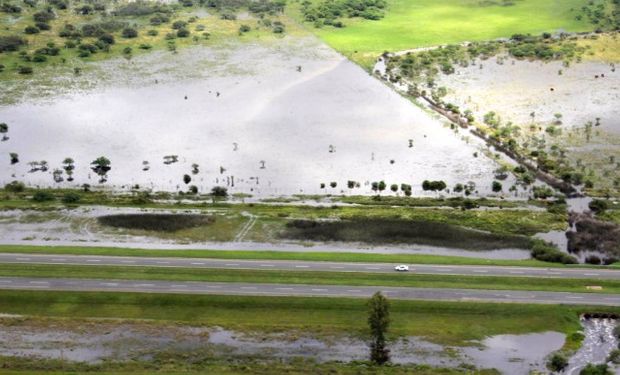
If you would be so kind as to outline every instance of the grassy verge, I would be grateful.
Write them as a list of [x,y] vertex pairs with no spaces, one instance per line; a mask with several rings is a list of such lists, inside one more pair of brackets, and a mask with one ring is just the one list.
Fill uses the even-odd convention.
[[[133,280],[197,281],[220,282],[301,284],[324,285],[378,286],[403,287],[443,288],[517,290],[577,292],[620,293],[620,281],[610,280],[569,279],[513,277],[437,275],[423,275],[414,273],[400,274],[337,272],[243,270],[178,268],[156,267],[106,266],[84,266],[9,264],[0,264],[0,276],[29,277],[57,277],[61,275],[66,278],[122,279]],[[586,288],[594,285],[602,287],[602,291],[593,291]]]
[[[33,315],[45,317],[90,318],[147,319],[174,321],[194,324],[215,325],[242,331],[276,332],[297,330],[315,334],[344,334],[365,336],[367,328],[366,319],[367,310],[366,301],[356,299],[266,297],[174,295],[151,295],[147,294],[29,291],[0,291],[0,313]],[[618,311],[618,309],[598,307],[594,308],[553,305],[537,305],[401,301],[391,301],[392,324],[390,337],[413,334],[441,344],[466,345],[468,340],[481,339],[490,335],[553,331],[570,333],[579,329],[578,314],[589,311]]]
[[523,266],[532,267],[565,267],[564,265],[533,260],[502,260],[448,256],[396,254],[375,254],[344,252],[298,252],[272,251],[210,250],[160,250],[102,247],[54,246],[38,246],[0,245],[0,252],[9,253],[38,254],[96,255],[107,256],[162,257],[176,257],[226,259],[271,260],[327,261],[342,262],[404,263],[409,264],[434,264],[467,265]]

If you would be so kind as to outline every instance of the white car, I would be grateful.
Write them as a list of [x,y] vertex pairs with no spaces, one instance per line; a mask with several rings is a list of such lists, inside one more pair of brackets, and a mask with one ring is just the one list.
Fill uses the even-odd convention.
[[396,265],[394,269],[399,272],[405,272],[409,271],[409,266],[405,265]]

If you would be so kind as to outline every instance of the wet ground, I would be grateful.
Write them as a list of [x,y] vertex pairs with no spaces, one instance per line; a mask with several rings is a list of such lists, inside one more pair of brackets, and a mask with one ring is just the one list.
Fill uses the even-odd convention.
[[[116,323],[109,321],[83,322],[78,329],[64,321],[54,320],[45,324],[12,318],[4,318],[0,332],[0,355],[60,359],[91,363],[106,361],[150,360],[159,354],[214,358],[218,356],[291,359],[297,357],[304,357],[320,362],[365,360],[368,355],[368,343],[360,338],[333,336],[314,337],[305,333],[245,334],[216,327],[171,326],[134,323]],[[480,368],[496,368],[506,374],[527,374],[531,370],[544,370],[544,357],[561,347],[564,341],[564,334],[552,332],[524,335],[502,335],[491,337],[470,347],[447,347],[429,342],[418,337],[405,337],[389,343],[393,362],[407,364],[414,363],[445,367],[457,367],[466,362]]]
[[[197,249],[271,251],[316,252],[336,251],[345,252],[391,254],[424,254],[445,255],[493,259],[530,259],[529,250],[517,249],[503,249],[479,251],[414,244],[404,245],[371,245],[358,243],[293,241],[280,240],[271,243],[253,241],[250,233],[254,217],[246,217],[243,212],[239,217],[229,218],[217,210],[182,210],[186,214],[208,213],[215,216],[215,223],[201,229],[202,240],[189,240],[175,234],[163,237],[144,231],[132,231],[102,226],[96,218],[105,215],[156,213],[165,214],[174,211],[132,208],[96,207],[81,207],[54,211],[31,211],[13,210],[0,212],[0,244],[52,246],[56,245],[163,249]],[[218,229],[220,224],[229,231],[228,237],[219,241],[214,241],[223,234]],[[237,230],[231,230],[225,220],[237,223]],[[214,230],[218,232],[207,240],[207,230]]]
[[[0,119],[9,125],[8,141],[0,142],[0,153],[18,152],[20,162],[11,166],[8,156],[0,161],[0,184],[19,179],[34,185],[77,186],[86,183],[97,185],[98,178],[89,168],[90,162],[100,156],[107,156],[112,162],[106,186],[119,189],[133,185],[167,191],[186,190],[189,185],[196,185],[201,192],[207,192],[215,185],[227,186],[231,192],[244,192],[259,196],[288,195],[296,193],[341,193],[349,180],[360,182],[355,194],[371,194],[370,182],[384,180],[388,183],[407,183],[413,185],[413,195],[421,195],[422,180],[444,180],[450,187],[457,183],[475,182],[480,194],[489,193],[496,164],[485,156],[473,157],[478,146],[469,145],[451,130],[346,59],[316,40],[308,37],[263,44],[240,44],[184,50],[175,55],[162,52],[98,64],[86,88],[72,89],[72,80],[59,82],[58,92],[42,97],[27,97],[19,103],[0,107]],[[52,173],[67,156],[75,160],[75,181],[54,182]],[[29,162],[44,160],[49,164],[49,171],[29,173]],[[178,156],[177,162],[164,163],[164,156]],[[192,178],[187,186],[183,181],[184,173]],[[193,163],[199,165],[197,174],[191,173]],[[337,182],[337,188],[329,188],[331,182]]]

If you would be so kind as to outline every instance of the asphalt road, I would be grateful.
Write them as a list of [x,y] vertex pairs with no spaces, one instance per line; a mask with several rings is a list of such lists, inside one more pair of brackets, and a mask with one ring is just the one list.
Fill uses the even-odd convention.
[[269,296],[328,297],[342,297],[367,298],[377,291],[382,291],[388,298],[408,300],[463,301],[525,303],[547,304],[597,305],[620,306],[620,295],[581,293],[540,292],[455,289],[344,286],[330,286],[236,283],[191,282],[165,281],[74,279],[51,278],[34,278],[0,277],[0,289],[32,290],[126,292],[153,293],[198,294]]
[[[133,266],[232,269],[271,270],[296,271],[351,272],[380,273],[394,273],[395,264],[383,263],[354,263],[298,261],[246,260],[187,258],[176,258],[158,257],[154,258],[140,257],[96,256],[64,255],[47,255],[15,254],[1,253],[0,258],[0,263],[39,264],[109,266]],[[584,268],[545,268],[523,267],[477,266],[443,265],[426,265],[410,264],[410,273],[441,275],[492,276],[529,277],[592,279],[615,279],[620,280],[620,270]]]

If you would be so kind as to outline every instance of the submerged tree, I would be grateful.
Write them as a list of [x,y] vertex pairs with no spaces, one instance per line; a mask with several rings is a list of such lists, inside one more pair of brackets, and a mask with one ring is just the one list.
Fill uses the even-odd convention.
[[389,361],[389,349],[386,348],[385,335],[390,324],[389,311],[389,303],[386,297],[384,297],[380,292],[376,292],[371,298],[368,303],[369,310],[368,321],[373,341],[370,346],[370,358],[372,362],[380,365]]
[[91,162],[92,167],[91,168],[96,174],[100,176],[99,183],[103,183],[107,181],[107,174],[111,169],[111,164],[110,160],[103,156],[102,156]]
[[67,181],[73,181],[73,179],[72,175],[75,168],[73,159],[69,157],[68,157],[63,160],[63,168],[68,177],[67,176]]
[[19,163],[19,157],[17,153],[9,153],[11,165]]
[[8,125],[5,123],[0,123],[0,133],[2,136],[1,141],[6,141],[10,138],[5,134],[8,133]]

